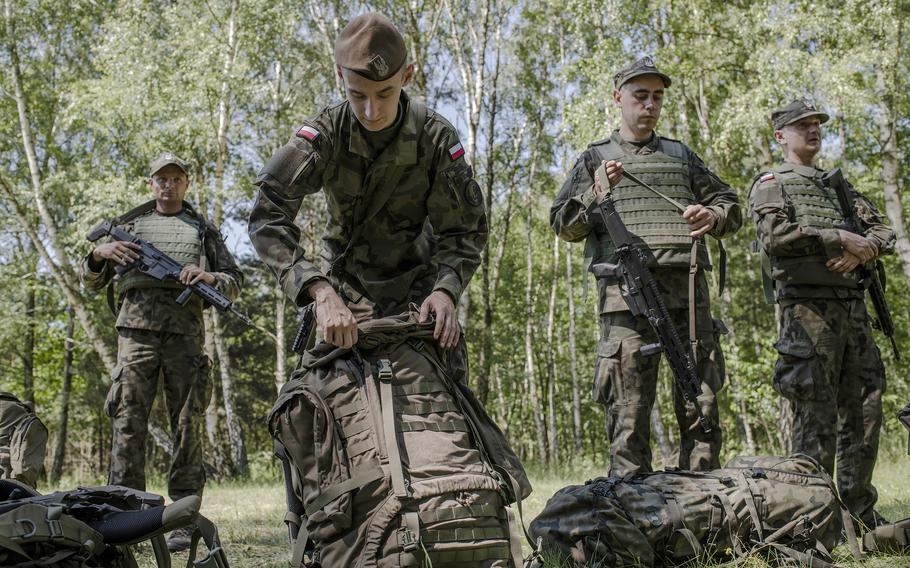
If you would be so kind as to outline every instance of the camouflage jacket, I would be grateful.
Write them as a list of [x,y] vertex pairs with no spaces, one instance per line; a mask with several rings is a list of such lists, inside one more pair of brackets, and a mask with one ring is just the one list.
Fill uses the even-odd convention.
[[[586,239],[593,231],[599,233],[606,231],[599,221],[595,222],[588,214],[596,204],[593,186],[594,174],[600,163],[596,146],[601,143],[596,142],[581,154],[556,197],[550,211],[550,225],[558,236],[570,242],[576,242]],[[688,160],[689,184],[699,203],[711,210],[716,215],[716,222],[709,234],[717,238],[724,238],[736,232],[741,225],[742,221],[739,199],[735,191],[712,172],[708,168],[695,152],[683,145]],[[684,308],[688,306],[688,268],[659,268],[662,290],[668,308]],[[601,312],[620,311],[628,309],[619,292],[619,286],[605,285],[602,280],[599,284]],[[640,147],[622,139],[617,131],[613,132],[609,142],[619,144],[626,154],[650,154],[660,149],[662,137],[654,134],[649,142]],[[698,305],[707,305],[706,294]]]
[[[161,287],[135,288],[120,294],[116,327],[196,335],[203,331],[203,303],[195,294],[183,307],[174,302],[181,291],[168,284]],[[215,277],[215,287],[231,300],[239,296],[243,281],[243,275],[215,226],[201,217],[190,204],[184,202],[184,211],[179,214],[188,224],[204,223],[203,240],[206,262],[205,269]],[[81,267],[81,278],[87,289],[101,290],[115,279],[116,273],[111,262],[95,263],[89,253],[83,260]],[[149,202],[151,206],[145,215],[157,215],[153,202]],[[119,226],[131,233],[131,221]]]
[[[793,205],[784,189],[781,173],[788,175],[798,175],[808,179],[818,180],[826,172],[816,167],[791,164],[782,164],[756,177],[749,192],[749,213],[756,225],[757,237],[766,254],[773,257],[804,257],[819,256],[829,259],[838,257],[844,252],[836,228],[823,228],[800,223],[797,219]],[[894,232],[886,225],[883,217],[868,199],[854,191],[853,195],[859,216],[865,226],[865,234],[878,248],[879,255],[892,252],[895,241]],[[775,287],[778,299],[809,298],[863,298],[863,291],[848,287],[801,284],[786,284],[778,282]],[[836,204],[836,196],[830,197]]]
[[[411,302],[419,303],[434,290],[445,290],[456,302],[478,265],[488,232],[482,194],[453,127],[444,118],[402,93],[401,110],[403,117],[397,134],[376,158],[347,101],[326,108],[305,121],[288,143],[277,151],[257,177],[260,190],[250,217],[249,234],[260,257],[278,278],[285,293],[300,306],[311,301],[306,288],[319,279],[329,279],[348,301],[368,300],[376,317],[404,312]],[[295,221],[304,196],[324,190],[329,219],[324,231],[322,264],[317,268],[314,259],[307,259],[299,240],[301,232]]]

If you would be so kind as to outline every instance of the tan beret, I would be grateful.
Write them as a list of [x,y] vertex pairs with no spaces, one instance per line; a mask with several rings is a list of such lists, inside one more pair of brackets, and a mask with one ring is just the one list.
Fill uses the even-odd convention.
[[400,70],[405,61],[407,52],[403,36],[386,16],[373,12],[368,12],[358,16],[349,22],[339,35],[335,44],[335,61],[337,65],[355,72],[373,81],[384,81]]

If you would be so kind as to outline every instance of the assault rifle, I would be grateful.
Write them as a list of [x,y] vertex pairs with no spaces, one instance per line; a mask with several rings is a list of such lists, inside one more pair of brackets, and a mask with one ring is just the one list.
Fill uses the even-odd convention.
[[[102,221],[87,235],[87,240],[94,242],[104,236],[109,235],[119,241],[131,242],[141,246],[137,253],[140,257],[125,265],[115,264],[114,268],[118,275],[122,275],[134,269],[138,270],[144,274],[160,281],[171,279],[179,282],[179,277],[183,266],[148,242],[114,225],[109,221]],[[251,324],[251,320],[234,306],[232,301],[212,286],[203,282],[199,282],[186,286],[175,301],[181,306],[185,304],[194,293],[201,297],[206,303],[213,306],[221,312],[230,312],[247,324]]]
[[[873,327],[880,330],[890,341],[894,355],[896,360],[900,360],[900,354],[894,338],[894,325],[890,310],[885,295],[884,272],[883,264],[878,259],[859,268],[860,287],[868,290],[876,316],[872,323]],[[836,168],[823,176],[822,181],[823,185],[835,190],[840,208],[845,217],[845,222],[842,228],[856,234],[864,235],[863,226],[856,211],[850,190],[840,168]]]
[[[674,382],[686,401],[692,404],[702,431],[709,435],[713,427],[702,411],[697,399],[701,391],[701,380],[697,372],[691,347],[682,341],[671,318],[655,279],[647,267],[645,254],[634,245],[633,237],[616,211],[609,189],[597,209],[610,238],[616,249],[619,264],[600,263],[592,265],[591,270],[597,278],[620,277],[625,285],[622,295],[632,314],[636,316],[642,315],[646,317],[658,337],[658,343],[643,346],[640,351],[645,357],[663,351],[674,377]],[[601,178],[606,182],[607,177],[604,171]]]

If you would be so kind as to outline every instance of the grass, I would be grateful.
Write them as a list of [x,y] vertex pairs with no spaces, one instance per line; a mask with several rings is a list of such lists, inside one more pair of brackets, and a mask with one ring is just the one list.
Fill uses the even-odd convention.
[[[209,485],[206,489],[202,512],[218,526],[224,547],[233,568],[287,568],[289,564],[289,552],[286,533],[282,520],[285,512],[284,491],[280,484],[240,484]],[[876,471],[875,482],[880,494],[878,510],[892,521],[910,516],[910,485],[907,473],[910,465],[907,460],[880,464]],[[524,502],[525,524],[529,523],[543,508],[547,499],[557,490],[567,485],[579,484],[602,473],[598,468],[589,466],[556,473],[531,471],[535,492]],[[862,563],[853,562],[844,546],[836,550],[838,565],[846,567],[892,568],[910,567],[910,557],[871,557]],[[766,568],[768,564],[755,557],[734,564],[742,568]],[[141,568],[153,567],[150,550],[144,547],[138,551]],[[176,559],[175,567],[185,563],[185,554]],[[154,487],[149,490],[160,492],[161,487]]]

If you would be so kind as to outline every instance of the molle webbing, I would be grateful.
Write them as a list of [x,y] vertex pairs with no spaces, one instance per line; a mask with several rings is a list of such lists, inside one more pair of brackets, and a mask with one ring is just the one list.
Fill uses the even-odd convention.
[[797,221],[802,225],[820,229],[830,229],[844,222],[844,218],[833,192],[809,179],[794,173],[777,174],[785,195],[793,206]]
[[[669,203],[652,192],[627,179],[621,179],[612,192],[616,209],[630,231],[644,240],[651,248],[687,250],[691,244],[690,229],[677,210]],[[685,161],[660,153],[647,155],[627,155],[620,158],[625,168],[662,193],[688,206],[696,201],[688,182],[688,167]]]
[[[690,266],[690,253],[692,242],[688,225],[673,205],[663,198],[627,178],[623,178],[612,190],[613,202],[624,223],[631,233],[641,238],[644,246],[652,252],[662,252],[654,256],[660,266]],[[658,151],[648,154],[626,154],[615,141],[597,146],[598,160],[611,160],[620,161],[625,169],[658,191],[686,206],[698,202],[690,186],[688,164],[682,144],[662,139]],[[588,264],[601,262],[616,263],[615,248],[607,235],[602,232],[591,232],[585,246],[585,259]],[[699,267],[708,268],[710,263],[704,243],[697,245],[697,263]]]
[[[200,228],[197,223],[192,223],[187,215],[183,214],[169,216],[150,214],[138,218],[133,222],[131,233],[140,238],[149,242],[182,265],[199,264],[202,256],[202,240]],[[183,289],[184,286],[175,281],[166,280],[160,281],[147,276],[134,269],[120,277],[119,294],[133,288],[168,288]]]

